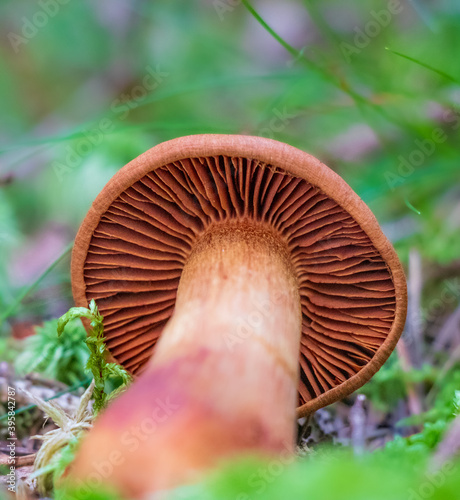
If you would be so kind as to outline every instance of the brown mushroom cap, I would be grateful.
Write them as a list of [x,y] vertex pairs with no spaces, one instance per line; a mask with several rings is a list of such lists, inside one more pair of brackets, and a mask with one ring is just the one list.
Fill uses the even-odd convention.
[[72,284],[75,303],[85,307],[91,299],[95,299],[104,318],[107,347],[117,361],[134,374],[141,372],[151,355],[164,326],[172,314],[181,272],[195,242],[210,225],[236,218],[248,219],[273,226],[288,245],[297,275],[301,299],[302,317],[302,333],[300,353],[299,415],[304,415],[344,397],[363,385],[384,363],[392,351],[403,330],[407,304],[405,276],[397,256],[368,207],[339,176],[311,155],[280,142],[258,137],[223,135],[194,135],[165,142],[144,153],[120,170],[108,183],[92,205],[77,235],[72,258]]

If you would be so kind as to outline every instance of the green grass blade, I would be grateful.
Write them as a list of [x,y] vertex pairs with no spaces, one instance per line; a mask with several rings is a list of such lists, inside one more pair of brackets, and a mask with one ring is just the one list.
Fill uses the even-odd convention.
[[[166,88],[153,92],[140,101],[135,100],[136,109],[157,102],[191,93],[230,88],[237,86],[251,85],[263,81],[291,79],[296,79],[300,74],[284,71],[269,74],[259,75],[252,75],[240,77],[230,77],[218,78],[180,85],[174,88]],[[0,145],[0,155],[10,151],[29,146],[35,146],[53,143],[59,143],[85,137],[92,129],[97,127],[100,119],[107,117],[111,119],[115,122],[118,120],[116,112],[110,111],[103,113],[80,125],[73,130],[66,134],[36,139],[28,139],[9,145]],[[172,122],[157,122],[151,122],[150,128],[161,130],[167,129],[174,130],[178,129],[183,122],[179,124]],[[208,128],[208,124],[197,124],[196,119],[188,125],[194,129],[201,130]],[[110,135],[126,128],[117,127],[105,135]],[[127,105],[133,102],[132,100],[123,102]]]
[[419,215],[421,215],[421,212],[413,206],[407,198],[404,199],[404,200],[407,207],[414,212]]
[[251,5],[247,0],[242,0],[243,3],[248,10],[267,32],[269,32],[272,36],[274,38],[290,53],[295,57],[295,58],[299,56],[299,51],[293,47],[287,42],[270,27],[258,13]]
[[5,320],[15,313],[16,310],[23,300],[31,293],[32,293],[45,277],[49,275],[54,269],[68,254],[71,250],[73,246],[73,240],[64,250],[60,256],[34,281],[31,285],[27,287],[19,294],[11,305],[4,311],[0,317],[0,325],[1,327]]
[[401,53],[393,50],[387,47],[384,47],[387,51],[421,66],[456,84],[460,84],[460,81],[448,74],[443,71],[433,67],[430,65],[410,56]]
[[369,117],[364,111],[364,107],[372,110],[381,117],[404,130],[409,129],[414,132],[413,126],[409,122],[404,123],[388,114],[383,107],[367,99],[357,92],[341,79],[329,70],[323,68],[307,57],[302,50],[300,51],[292,46],[270,27],[252,6],[248,0],[242,0],[243,4],[251,14],[272,37],[276,40],[297,60],[307,66],[310,70],[314,71],[323,77],[328,82],[342,92],[348,95],[355,103],[361,113],[363,118],[379,136],[379,132],[375,125]]

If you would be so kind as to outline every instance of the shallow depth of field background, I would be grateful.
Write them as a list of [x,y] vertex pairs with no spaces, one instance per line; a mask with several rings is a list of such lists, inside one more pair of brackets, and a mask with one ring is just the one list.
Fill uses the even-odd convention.
[[[364,390],[369,429],[365,437],[366,449],[379,448],[396,436],[409,436],[447,416],[434,404],[446,386],[460,390],[458,363],[460,350],[460,4],[454,0],[420,1],[259,0],[250,3],[234,0],[129,1],[125,0],[33,0],[26,2],[1,1],[0,12],[0,360],[11,361],[24,347],[19,339],[31,333],[34,326],[64,313],[72,305],[69,272],[71,242],[92,201],[111,176],[130,160],[162,141],[189,134],[216,133],[260,135],[284,141],[316,156],[343,177],[370,207],[399,253],[409,278],[409,315],[403,342],[386,366]],[[350,411],[356,395],[320,414],[328,423],[312,423],[320,437],[310,439],[315,444],[323,440],[338,446],[353,446]]]

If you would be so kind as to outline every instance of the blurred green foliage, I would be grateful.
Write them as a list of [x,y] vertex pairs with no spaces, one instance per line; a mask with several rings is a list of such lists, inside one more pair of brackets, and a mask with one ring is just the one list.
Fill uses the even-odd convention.
[[[396,2],[398,13],[393,14],[385,2],[296,0],[249,3],[211,0],[167,2],[126,1],[68,2],[49,1],[54,15],[48,15],[39,2],[1,2],[0,25],[4,34],[0,48],[0,106],[2,110],[0,134],[0,309],[8,308],[22,289],[38,276],[18,249],[26,247],[36,254],[47,251],[35,240],[45,231],[58,232],[67,243],[71,241],[90,204],[107,180],[125,163],[161,141],[192,133],[242,133],[267,136],[290,143],[315,155],[339,172],[371,207],[405,260],[410,247],[416,247],[430,262],[447,264],[458,257],[460,247],[458,146],[460,126],[460,61],[458,57],[460,13],[456,1],[444,1],[424,7],[418,2]],[[13,315],[56,317],[71,305],[66,260]],[[42,272],[64,246],[64,241],[43,260]],[[273,32],[253,16],[248,9],[253,7]]]
[[[47,2],[58,6],[54,15],[43,16],[40,2],[15,2],[8,0],[0,3],[0,110],[0,314],[2,335],[8,335],[17,320],[37,322],[61,315],[72,305],[66,245],[71,242],[88,208],[104,184],[123,165],[157,143],[189,133],[231,133],[263,135],[289,143],[315,155],[340,174],[371,207],[406,265],[411,248],[423,256],[423,273],[429,285],[423,290],[422,311],[429,326],[437,320],[444,321],[459,303],[460,211],[459,135],[460,131],[460,8],[456,0],[399,2],[319,0],[253,1],[218,0],[136,1],[115,0]],[[430,457],[457,409],[460,371],[455,363],[447,373],[441,372],[451,353],[443,352],[417,369],[403,371],[395,355],[362,391],[380,412],[391,412],[407,395],[408,384],[417,384],[426,394],[424,414],[401,421],[400,426],[422,425],[422,431],[408,438],[398,437],[382,451],[355,458],[348,451],[323,449],[298,462],[280,465],[253,459],[233,464],[204,484],[177,492],[177,498],[222,499],[284,498],[339,499],[458,499],[460,488],[458,466],[450,462],[440,472],[429,471]],[[46,322],[21,362],[63,380],[81,377],[71,355],[79,334],[50,339],[51,324]],[[37,362],[48,348],[54,357],[50,368]],[[0,358],[9,360],[14,355],[2,339]],[[65,256],[43,279],[39,278],[63,252]],[[74,498],[115,498],[97,493]],[[403,6],[396,15],[389,11],[391,3]],[[424,337],[426,351],[437,332]],[[41,28],[34,25],[40,17],[47,20]]]
[[431,499],[444,500],[457,498],[460,481],[458,466],[451,464],[436,472],[424,472],[424,460],[420,458],[413,459],[411,463],[403,460],[401,456],[394,453],[375,455],[361,460],[347,453],[337,453],[285,465],[280,461],[263,462],[255,460],[247,460],[229,466],[225,471],[220,473],[206,484],[184,490],[171,497],[175,500],[184,499],[217,500],[252,500],[259,498],[270,500],[306,498],[314,500],[332,499],[355,500],[408,500]]
[[[296,499],[307,498],[313,500],[333,499],[350,500],[418,500],[422,499],[439,500],[451,500],[457,498],[460,485],[459,465],[448,461],[439,469],[427,469],[427,455],[425,447],[412,445],[411,454],[401,446],[402,438],[391,448],[364,458],[353,456],[349,451],[325,450],[310,457],[296,460],[287,456],[270,460],[263,460],[250,457],[226,464],[204,482],[196,485],[183,487],[171,492],[167,497],[176,500],[253,500],[260,498],[267,500]],[[56,492],[56,498],[63,498],[75,500],[106,498],[116,500],[118,496],[87,486],[73,489],[67,485]]]
[[73,321],[67,326],[65,335],[57,336],[58,320],[46,321],[43,326],[36,328],[36,334],[24,339],[21,352],[15,359],[15,367],[18,373],[23,375],[33,372],[41,373],[52,380],[57,380],[66,384],[71,385],[84,380],[86,376],[84,369],[90,355],[85,344],[87,338],[85,329],[79,320]]

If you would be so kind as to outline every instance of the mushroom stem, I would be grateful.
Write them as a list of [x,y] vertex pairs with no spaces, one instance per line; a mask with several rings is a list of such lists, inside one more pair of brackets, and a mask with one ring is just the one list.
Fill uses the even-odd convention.
[[[197,241],[184,267],[179,286],[174,314],[164,330],[153,357],[145,371],[126,393],[116,400],[99,419],[87,440],[83,444],[73,468],[73,477],[88,478],[100,463],[110,463],[110,476],[101,479],[118,487],[130,497],[140,496],[148,492],[192,481],[204,470],[215,465],[218,460],[243,452],[273,454],[293,449],[298,385],[298,363],[301,327],[301,311],[299,291],[287,246],[279,234],[268,226],[245,222],[228,222],[212,225]],[[120,454],[119,465],[110,462],[110,455]]]
[[301,327],[300,297],[286,246],[272,230],[251,225],[227,223],[213,227],[199,240],[184,268],[178,290],[174,315],[165,328],[147,370],[156,370],[175,360],[193,356],[202,360],[185,382],[188,394],[194,393],[194,400],[208,406],[211,401],[213,411],[236,424],[226,428],[225,433],[236,431],[236,435],[253,434],[247,445],[276,450],[293,441],[298,382],[298,363]]

